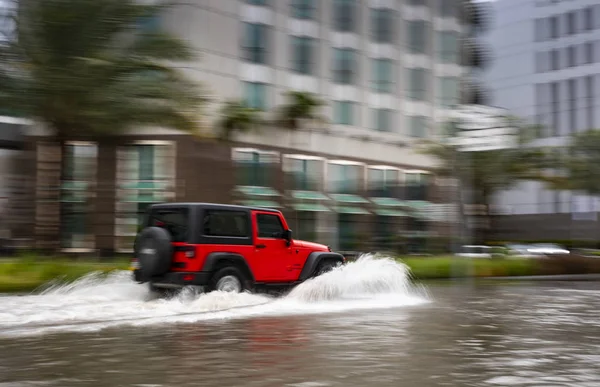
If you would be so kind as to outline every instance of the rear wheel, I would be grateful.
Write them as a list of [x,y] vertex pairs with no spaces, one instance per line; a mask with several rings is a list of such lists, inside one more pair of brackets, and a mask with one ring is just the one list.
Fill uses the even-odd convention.
[[217,270],[211,278],[209,290],[214,291],[220,291],[238,293],[247,290],[246,279],[242,272],[235,267],[229,266]]
[[169,298],[175,295],[176,291],[177,290],[164,288],[154,286],[154,284],[150,282],[148,285],[149,285],[149,289],[151,294],[156,297],[161,298]]

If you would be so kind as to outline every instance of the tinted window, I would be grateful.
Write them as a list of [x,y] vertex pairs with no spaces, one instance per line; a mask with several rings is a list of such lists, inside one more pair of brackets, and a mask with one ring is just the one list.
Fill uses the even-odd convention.
[[279,237],[284,230],[281,222],[279,216],[275,215],[263,214],[257,214],[258,236],[262,238],[272,238]]
[[187,208],[163,208],[161,209],[153,209],[149,215],[149,218],[147,224],[150,227],[159,227],[164,228],[171,234],[173,242],[186,242],[188,238],[189,226],[189,212]]
[[249,237],[249,227],[248,216],[246,212],[240,211],[216,210],[206,210],[203,215],[202,228],[202,234],[208,236],[231,237]]

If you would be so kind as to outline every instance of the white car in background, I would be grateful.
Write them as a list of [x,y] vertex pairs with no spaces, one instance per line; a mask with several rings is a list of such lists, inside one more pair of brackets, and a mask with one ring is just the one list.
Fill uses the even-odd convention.
[[484,258],[488,259],[492,258],[492,247],[483,245],[465,245],[461,247],[461,251],[455,256],[470,258]]
[[550,243],[540,243],[536,244],[529,245],[527,250],[530,254],[539,255],[547,255],[566,254],[570,254],[570,251],[558,245]]

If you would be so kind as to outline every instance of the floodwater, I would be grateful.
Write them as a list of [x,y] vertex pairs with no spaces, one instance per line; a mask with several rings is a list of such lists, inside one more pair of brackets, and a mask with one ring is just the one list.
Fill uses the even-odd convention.
[[405,267],[389,260],[373,260],[368,257],[298,287],[288,295],[276,298],[250,294],[184,294],[169,300],[151,300],[145,287],[131,282],[125,272],[106,278],[92,276],[69,286],[56,285],[36,295],[0,297],[0,387],[43,386],[154,386],[286,386],[309,387],[334,386],[585,386],[600,386],[600,283],[586,282],[497,284],[493,283],[453,282],[419,288],[411,285]]

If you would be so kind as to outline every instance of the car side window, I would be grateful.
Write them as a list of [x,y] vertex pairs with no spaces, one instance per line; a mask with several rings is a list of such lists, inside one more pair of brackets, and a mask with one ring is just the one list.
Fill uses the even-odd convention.
[[206,236],[233,237],[248,237],[250,233],[248,214],[242,211],[214,210],[205,210],[203,215],[202,224],[202,233]]
[[263,238],[274,238],[279,237],[284,230],[283,226],[280,219],[278,215],[264,214],[257,214],[258,237]]

